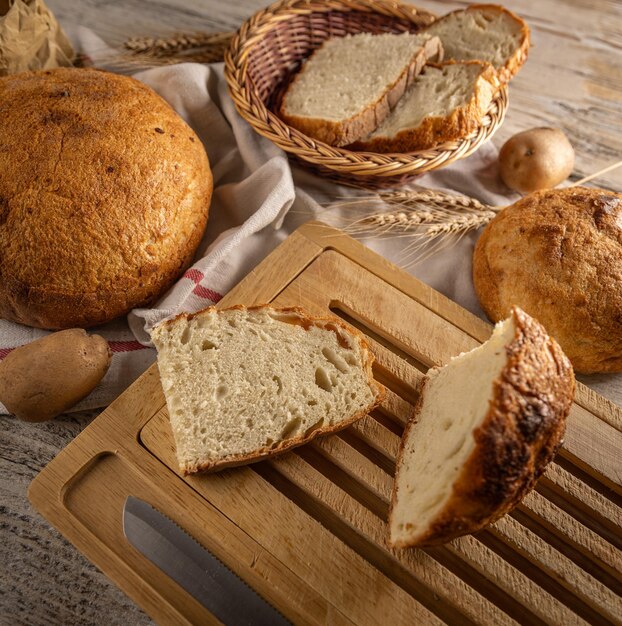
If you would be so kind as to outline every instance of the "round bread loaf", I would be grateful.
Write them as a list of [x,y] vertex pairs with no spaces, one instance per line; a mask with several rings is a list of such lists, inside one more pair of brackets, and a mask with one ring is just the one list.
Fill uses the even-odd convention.
[[473,258],[473,277],[475,289],[482,307],[492,321],[498,321],[506,317],[515,304],[540,321],[551,335],[557,340],[577,371],[582,373],[622,371],[622,194],[596,189],[578,187],[537,192],[529,195],[503,210],[487,225],[476,245]]
[[160,96],[134,79],[97,70],[64,68],[13,75],[0,79],[0,317],[33,326],[52,329],[93,326],[127,313],[130,309],[150,303],[169,286],[190,263],[205,228],[212,191],[212,178],[208,160],[199,138]]

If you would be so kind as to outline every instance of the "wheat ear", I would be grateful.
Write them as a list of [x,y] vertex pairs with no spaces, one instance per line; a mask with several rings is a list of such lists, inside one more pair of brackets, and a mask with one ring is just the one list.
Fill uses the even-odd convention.
[[223,32],[199,33],[181,33],[160,37],[143,36],[130,38],[122,44],[121,48],[116,50],[107,58],[97,60],[110,65],[129,68],[140,66],[162,66],[185,62],[209,63],[223,61],[225,53],[233,36],[234,32]]
[[[457,243],[464,235],[489,223],[502,208],[484,204],[471,197],[434,190],[419,189],[381,192],[377,195],[351,198],[335,201],[325,205],[326,209],[322,219],[361,239],[376,238],[406,239],[408,243],[401,251],[400,264],[410,267],[427,259],[440,250]],[[370,212],[370,208],[377,207],[380,202],[383,210]]]

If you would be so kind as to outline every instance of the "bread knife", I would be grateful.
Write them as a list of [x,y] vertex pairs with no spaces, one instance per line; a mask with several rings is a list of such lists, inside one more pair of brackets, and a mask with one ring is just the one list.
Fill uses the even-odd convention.
[[177,524],[146,502],[130,495],[126,500],[123,512],[123,531],[129,543],[190,594],[226,626],[278,626],[291,624],[276,609],[269,604],[232,571]]

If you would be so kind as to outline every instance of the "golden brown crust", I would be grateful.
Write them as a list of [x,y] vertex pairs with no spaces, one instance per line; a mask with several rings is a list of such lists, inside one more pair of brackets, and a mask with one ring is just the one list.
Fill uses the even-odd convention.
[[513,19],[519,27],[520,33],[519,45],[514,53],[508,60],[503,67],[496,68],[499,78],[503,83],[507,83],[519,70],[527,59],[530,46],[530,30],[526,22],[516,14],[503,6],[492,4],[472,4],[465,9],[461,9],[453,11],[445,15],[433,22],[431,26],[453,14],[470,11],[482,11],[504,13]]
[[[419,547],[440,544],[462,535],[475,532],[498,519],[515,507],[533,487],[547,465],[554,457],[563,440],[566,418],[571,409],[575,388],[575,380],[572,366],[555,340],[548,336],[542,325],[518,308],[514,308],[511,313],[515,327],[515,337],[506,347],[507,361],[494,385],[487,415],[474,433],[475,446],[453,487],[451,497],[424,535],[414,544],[395,542],[394,547],[413,545]],[[398,458],[398,472],[407,434],[405,433]],[[392,498],[391,512],[398,494],[396,480]],[[414,424],[421,402],[422,394],[409,427]]]
[[375,401],[363,410],[334,426],[316,429],[302,436],[279,441],[270,447],[266,447],[248,454],[231,455],[215,462],[193,465],[184,465],[179,468],[185,476],[197,472],[208,472],[217,471],[225,468],[248,464],[283,453],[293,448],[304,444],[317,437],[339,431],[349,426],[366,415],[383,401],[386,393],[385,388],[374,380],[372,368],[374,357],[364,336],[360,331],[347,325],[337,317],[329,316],[314,316],[307,314],[301,307],[274,307],[268,304],[249,306],[239,304],[224,308],[211,306],[194,313],[183,313],[163,322],[162,326],[169,326],[181,319],[189,320],[206,313],[219,312],[231,310],[246,310],[250,311],[266,309],[291,317],[282,321],[303,326],[303,327],[318,326],[335,332],[340,342],[344,336],[346,341],[353,339],[358,342],[366,359],[364,366],[368,381],[375,393]]
[[207,157],[198,137],[158,94],[134,79],[91,69],[66,68],[18,74],[0,79],[0,227],[0,317],[42,328],[88,327],[99,324],[153,301],[189,265],[205,228],[212,189],[212,180]]
[[[284,95],[278,115],[289,125],[315,139],[337,147],[347,145],[370,134],[390,113],[404,93],[424,67],[428,59],[435,58],[442,59],[442,47],[439,38],[431,37],[415,55],[410,64],[402,73],[394,83],[388,87],[382,97],[375,103],[367,107],[361,112],[344,121],[337,122],[329,120],[291,115],[286,112],[287,100],[287,91]],[[304,76],[304,71],[300,71],[294,78],[292,82],[299,80]]]
[[536,192],[527,196],[500,212],[484,230],[475,247],[473,258],[473,282],[482,308],[493,321],[504,319],[513,305],[519,306],[540,321],[551,335],[558,341],[579,373],[622,371],[622,231],[619,226],[622,221],[622,194],[596,189],[580,187]]
[[[457,107],[447,116],[426,116],[417,127],[403,130],[391,137],[377,137],[356,142],[348,147],[353,150],[366,151],[380,153],[405,153],[432,148],[446,142],[458,140],[466,136],[477,129],[488,110],[499,85],[498,75],[494,68],[488,63],[476,61],[468,61],[463,62],[451,61],[441,64],[428,64],[438,69],[448,65],[476,65],[482,68],[474,83],[473,95],[466,105]],[[416,82],[412,88],[416,88]]]

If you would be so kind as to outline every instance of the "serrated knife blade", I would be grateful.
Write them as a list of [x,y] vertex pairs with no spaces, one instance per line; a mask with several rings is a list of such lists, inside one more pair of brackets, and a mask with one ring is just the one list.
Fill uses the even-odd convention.
[[291,624],[285,618],[216,557],[173,521],[145,501],[130,495],[126,500],[123,512],[123,531],[129,543],[190,594],[226,626],[278,626]]

